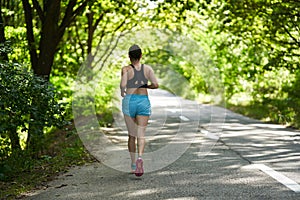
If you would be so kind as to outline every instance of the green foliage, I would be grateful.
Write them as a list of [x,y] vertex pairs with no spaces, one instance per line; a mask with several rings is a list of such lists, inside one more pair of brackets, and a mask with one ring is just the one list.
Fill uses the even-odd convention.
[[[292,125],[297,126],[295,127],[300,128],[300,72],[299,68],[296,72],[295,76],[296,76],[295,80],[292,83],[292,85],[293,86],[284,88],[284,91],[288,93],[288,98],[285,99],[286,104],[288,109],[285,110],[291,111],[289,113],[289,114],[291,117],[291,119]],[[292,117],[291,115],[292,113]]]
[[[57,101],[54,88],[44,80],[34,75],[23,67],[16,63],[0,63],[0,91],[1,95],[0,104],[1,109],[0,116],[0,132],[4,141],[9,137],[12,152],[13,151],[20,146],[19,135],[28,133],[28,131],[32,126],[41,127],[62,126],[65,122],[63,119],[64,110],[62,104],[57,103]],[[34,139],[36,143],[42,143],[43,133],[43,129],[31,132],[31,139]],[[2,155],[1,160],[10,154],[8,154]],[[1,146],[1,148],[7,149],[7,146]],[[29,144],[27,140],[27,145]]]
[[54,131],[46,135],[46,141],[45,148],[42,154],[37,158],[32,158],[31,155],[26,152],[22,152],[19,154],[15,154],[0,163],[0,182],[1,180],[0,188],[1,192],[0,195],[0,199],[16,199],[21,194],[36,188],[37,186],[53,179],[60,173],[65,172],[73,165],[81,165],[88,162],[92,162],[94,160],[85,150],[73,126],[70,125],[60,130]]
[[[143,24],[139,22],[147,19],[144,12],[139,12],[145,4],[145,1],[123,1],[115,0],[113,1],[107,0],[95,1],[89,2],[83,14],[77,17],[77,20],[69,26],[63,38],[58,52],[56,55],[52,73],[54,75],[66,75],[74,77],[82,65],[89,64],[93,67],[100,64],[100,68],[104,67],[108,59],[118,44],[119,40],[123,35],[127,34],[135,27]],[[90,61],[91,59],[91,63],[87,63]]]
[[[0,156],[1,160],[7,158],[7,156],[11,154],[10,141],[6,134],[1,134],[0,141]],[[1,177],[1,173],[0,175]]]
[[3,54],[7,54],[11,52],[12,51],[11,42],[9,41],[4,42],[6,43],[0,43],[0,55]]
[[209,79],[209,74],[213,68],[209,63],[209,59],[202,50],[200,45],[188,35],[180,34],[179,32],[162,29],[155,29],[148,27],[125,36],[121,38],[119,47],[116,50],[116,54],[118,55],[118,59],[123,61],[120,66],[128,64],[129,60],[127,56],[127,50],[131,44],[139,44],[143,51],[142,62],[150,65],[154,70],[159,79],[159,83],[160,87],[182,97],[193,99],[197,98],[199,93],[209,93],[209,90],[205,82]]
[[28,44],[26,40],[25,41],[26,35],[26,28],[21,26],[21,27],[6,26],[5,29],[5,35],[8,42],[9,40],[9,45],[5,45],[6,47],[11,49],[12,50],[8,52],[9,54],[9,60],[12,62],[20,63],[24,64],[29,64],[30,62],[29,54],[27,50],[27,46]]
[[107,67],[102,71],[97,71],[96,69],[82,68],[80,73],[79,73],[75,82],[76,86],[74,90],[73,100],[73,114],[75,111],[75,117],[79,117],[95,115],[98,117],[101,126],[110,126],[113,121],[113,113],[118,109],[114,102],[116,98],[116,90],[119,85],[119,77],[117,74],[118,68],[113,65]]
[[292,91],[299,87],[295,73],[299,67],[299,42],[295,39],[299,37],[299,18],[296,14],[300,4],[298,1],[264,1],[260,0],[250,1],[233,1],[201,1],[201,6],[198,10],[199,17],[191,19],[194,25],[196,21],[200,26],[188,26],[192,32],[197,41],[202,41],[202,43],[220,72],[226,95],[226,99],[229,104],[233,104],[254,110],[257,110],[249,107],[253,105],[264,107],[265,114],[261,114],[259,119],[296,126],[298,126],[297,117],[300,113],[297,109],[297,103],[299,98]]
[[[30,171],[39,166],[49,166],[80,159],[84,154],[84,148],[77,142],[72,146],[64,146],[59,158],[52,154],[42,154],[39,160],[33,160],[26,152],[18,151],[30,143],[25,138],[30,131],[30,139],[41,145],[52,143],[47,138],[51,133],[45,134],[47,127],[62,125],[62,116],[66,116],[69,121],[73,119],[71,103],[75,101],[79,113],[86,116],[96,113],[101,126],[109,126],[113,120],[113,114],[118,108],[114,101],[118,99],[117,91],[120,75],[120,67],[128,64],[127,49],[133,43],[140,44],[144,51],[143,62],[151,65],[159,77],[160,87],[187,98],[196,98],[203,95],[225,94],[227,103],[231,109],[255,118],[300,127],[300,105],[299,36],[300,22],[299,16],[300,2],[296,0],[287,1],[279,0],[228,0],[200,0],[138,1],[134,0],[126,1],[113,0],[91,1],[79,1],[74,8],[85,7],[79,12],[74,13],[74,18],[70,19],[72,23],[67,26],[58,46],[51,69],[50,81],[56,89],[51,85],[36,77],[25,67],[15,63],[30,64],[25,22],[24,12],[21,0],[4,2],[0,2],[4,15],[5,35],[9,45],[0,44],[0,52],[8,53],[10,63],[0,63],[0,157],[6,164],[0,166],[0,179],[7,179],[6,174],[18,174],[22,169]],[[33,17],[34,46],[38,57],[41,37],[41,26],[42,20],[34,8]],[[61,11],[58,22],[60,26],[71,0],[60,1]],[[38,1],[45,12],[47,6],[43,1]],[[84,73],[80,71],[84,65],[89,66]],[[75,97],[73,91],[79,91]],[[214,103],[210,99],[206,102]],[[11,175],[11,180],[16,178]]]
[[61,75],[62,76],[51,76],[50,78],[50,82],[53,86],[55,89],[55,94],[57,101],[63,105],[64,112],[64,116],[65,120],[70,121],[72,121],[73,118],[71,106],[72,104],[72,93],[74,85],[74,80],[73,78],[69,76],[65,76]]
[[99,122],[101,126],[109,126],[112,124],[113,120],[113,113],[117,112],[118,110],[117,106],[114,101],[118,99],[116,95],[120,95],[116,93],[116,92],[119,85],[119,76],[116,75],[116,72],[117,68],[114,68],[111,70],[104,71],[103,76],[102,74],[101,79],[98,80],[96,91],[95,100],[95,106],[96,112],[99,118]]
[[[72,90],[70,86],[81,66],[90,61],[92,70],[104,70],[116,55],[115,50],[122,46],[125,50],[136,38],[138,43],[143,44],[145,52],[144,61],[151,64],[161,79],[161,86],[167,89],[177,89],[174,93],[190,98],[196,98],[202,94],[226,93],[226,100],[230,103],[249,105],[253,103],[271,104],[275,107],[270,110],[275,112],[271,118],[281,119],[280,115],[285,115],[286,119],[293,119],[289,113],[297,114],[296,108],[289,104],[297,104],[298,97],[292,92],[297,81],[294,75],[299,65],[299,16],[299,1],[266,1],[260,0],[250,1],[226,0],[198,1],[112,1],[104,0],[102,1],[89,1],[84,7],[82,15],[77,15],[75,21],[68,26],[59,46],[52,69],[51,81],[61,92],[57,95],[65,102],[71,103]],[[22,41],[13,44],[14,53],[10,55],[10,59],[20,59],[24,62],[29,62],[29,56],[25,43],[26,32],[21,22],[25,20],[20,11],[21,1],[16,1],[16,4],[4,5],[7,38],[12,41]],[[115,76],[109,76],[105,81],[101,80],[91,83],[88,90],[93,95],[94,88],[98,88],[94,101],[81,102],[96,104],[98,114],[104,119],[111,120],[105,113],[112,113],[110,103],[113,98],[116,83]],[[183,44],[180,35],[190,37],[195,44],[191,45],[187,43],[191,50],[184,49],[184,45],[177,49],[169,45],[173,40]],[[172,32],[168,36],[151,31],[140,36],[134,33],[144,29],[152,30],[158,28]],[[191,90],[180,89],[179,77],[186,81]],[[63,16],[70,1],[61,1],[61,16]],[[33,22],[39,25],[38,14],[33,12]],[[41,35],[38,27],[34,32],[35,36]],[[74,8],[84,5],[81,0]],[[205,52],[195,49],[200,46]],[[188,55],[191,51],[195,52],[192,56]],[[218,80],[217,87],[214,80]]]

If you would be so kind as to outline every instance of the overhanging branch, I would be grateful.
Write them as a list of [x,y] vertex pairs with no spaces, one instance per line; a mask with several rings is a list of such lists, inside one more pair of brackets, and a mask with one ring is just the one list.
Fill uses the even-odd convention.
[[29,47],[29,51],[31,59],[32,66],[33,70],[36,70],[37,66],[38,59],[37,50],[35,43],[34,35],[33,30],[32,13],[32,9],[30,4],[28,0],[22,0],[23,7],[25,15],[25,19],[26,27],[27,35],[26,33],[27,40]]
[[42,22],[44,22],[45,18],[44,13],[38,1],[36,0],[31,0],[33,1],[33,5],[34,7],[37,11],[39,17]]

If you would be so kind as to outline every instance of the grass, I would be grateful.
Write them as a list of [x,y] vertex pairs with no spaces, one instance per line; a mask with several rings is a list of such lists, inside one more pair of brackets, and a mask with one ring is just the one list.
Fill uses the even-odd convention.
[[227,103],[226,108],[235,112],[251,118],[260,120],[266,122],[270,123],[281,124],[291,128],[299,129],[300,128],[300,124],[295,120],[295,114],[293,111],[286,109],[282,109],[282,106],[277,106],[276,103],[264,104],[259,103],[255,103],[255,104],[242,105],[228,104]]
[[12,158],[5,160],[6,166],[14,166],[12,167],[7,167],[5,178],[0,181],[0,199],[14,199],[19,198],[27,192],[35,189],[39,189],[47,187],[47,182],[52,180],[59,174],[67,172],[70,167],[80,165],[91,162],[95,162],[95,160],[85,149],[79,138],[73,125],[71,125],[62,130],[58,130],[48,135],[46,142],[47,146],[39,156],[35,159],[24,156],[17,158]]
[[230,110],[232,111],[246,116],[252,118],[265,121],[268,118],[269,114],[269,109],[265,106],[259,104],[253,105],[242,105],[226,104],[226,107]]

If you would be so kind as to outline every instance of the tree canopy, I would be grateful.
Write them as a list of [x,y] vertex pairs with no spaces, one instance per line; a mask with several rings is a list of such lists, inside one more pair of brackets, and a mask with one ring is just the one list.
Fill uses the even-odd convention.
[[[289,1],[281,0],[229,0],[182,0],[178,1],[168,0],[132,0],[126,1],[112,0],[20,0],[10,1],[0,0],[0,46],[1,70],[0,85],[3,91],[8,91],[5,85],[11,87],[12,98],[0,98],[2,119],[13,120],[12,115],[22,120],[14,123],[14,127],[7,126],[7,120],[0,130],[4,142],[0,143],[6,151],[5,156],[14,148],[21,148],[17,141],[21,141],[20,136],[25,134],[29,137],[46,134],[48,126],[57,126],[61,121],[54,124],[54,118],[44,117],[40,119],[35,114],[37,110],[42,111],[47,110],[58,118],[59,113],[72,121],[71,107],[73,87],[76,77],[83,65],[88,69],[87,77],[83,77],[82,81],[90,80],[90,86],[98,91],[90,90],[95,96],[96,107],[103,126],[112,122],[110,103],[114,96],[121,66],[127,63],[127,48],[133,43],[141,43],[145,61],[151,64],[162,81],[162,88],[169,89],[171,84],[177,89],[174,93],[206,103],[224,104],[236,106],[253,106],[268,109],[260,118],[299,127],[300,121],[300,103],[299,88],[300,72],[299,67],[300,21],[299,17],[300,2],[293,0]],[[187,81],[189,90],[177,87],[178,80]],[[96,74],[101,76],[101,82],[92,77]],[[57,108],[64,103],[64,112]],[[21,70],[26,78],[20,79]],[[14,105],[9,101],[15,97]],[[14,66],[21,66],[26,72]],[[219,98],[209,98],[215,95]],[[47,86],[40,78],[47,82]],[[48,94],[46,99],[44,91]]]

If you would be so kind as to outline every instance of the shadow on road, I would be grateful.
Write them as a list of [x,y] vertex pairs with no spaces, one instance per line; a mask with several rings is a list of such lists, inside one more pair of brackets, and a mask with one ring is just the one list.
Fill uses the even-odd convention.
[[[105,136],[116,148],[110,148],[105,159],[113,160],[112,164],[118,165],[123,170],[116,170],[112,167],[101,162],[74,168],[47,185],[44,190],[40,190],[28,195],[27,199],[36,199],[40,200],[57,199],[141,199],[145,200],[162,199],[166,200],[171,199],[186,200],[202,199],[300,199],[300,194],[292,191],[264,173],[258,170],[247,168],[252,163],[264,163],[282,172],[300,183],[299,171],[300,157],[299,132],[285,128],[279,125],[266,124],[237,114],[216,106],[206,105],[200,105],[195,109],[195,104],[187,100],[183,105],[183,100],[179,100],[171,94],[158,97],[160,102],[153,102],[153,113],[147,131],[147,145],[145,151],[149,153],[154,152],[154,157],[145,157],[145,174],[140,178],[126,172],[129,168],[129,154],[125,163],[118,163],[127,152],[127,134],[125,126],[122,121],[122,116],[116,117],[115,128],[102,129]],[[164,162],[177,151],[176,147],[187,144],[187,148],[172,162]],[[172,150],[166,155],[161,150],[171,143],[174,144]],[[93,148],[99,148],[98,143],[94,143]],[[206,133],[215,133],[214,138]],[[156,166],[155,163],[164,164],[163,166]],[[212,116],[217,116],[216,120],[212,120]],[[181,136],[185,140],[176,140]]]

